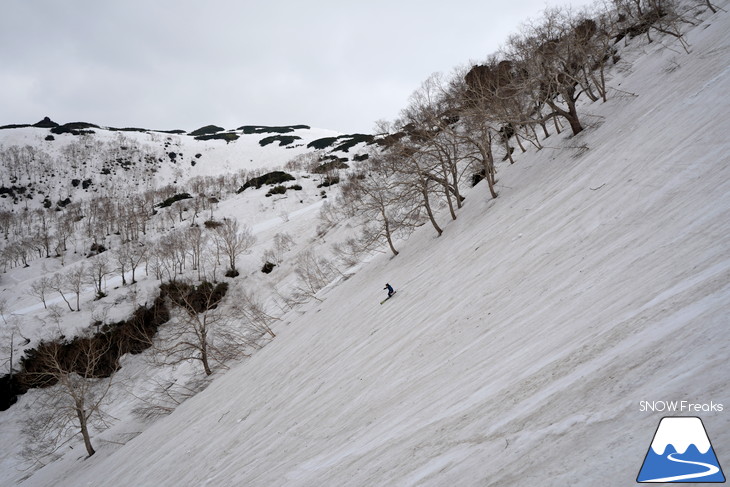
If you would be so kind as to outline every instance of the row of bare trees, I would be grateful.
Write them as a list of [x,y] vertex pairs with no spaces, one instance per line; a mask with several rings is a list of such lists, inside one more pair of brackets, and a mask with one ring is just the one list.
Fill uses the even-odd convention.
[[[80,202],[75,202],[58,209],[42,208],[16,212],[0,211],[0,234],[3,238],[0,242],[0,265],[3,271],[18,266],[28,267],[30,261],[40,258],[57,257],[64,264],[67,252],[71,250],[75,253],[88,251],[99,246],[110,246],[117,242],[121,246],[133,242],[143,241],[153,229],[162,234],[182,222],[195,227],[204,220],[212,220],[219,199],[202,194],[175,202],[167,208],[159,208],[159,203],[174,195],[177,189],[173,186],[166,186],[158,189],[146,191],[138,195],[129,195],[123,199],[100,197]],[[198,188],[201,183],[199,179],[194,186]]]
[[586,123],[578,108],[578,100],[584,96],[589,102],[606,101],[608,97],[608,68],[620,59],[617,43],[631,36],[646,34],[651,42],[651,31],[662,32],[683,40],[680,27],[684,23],[692,23],[691,13],[674,0],[615,0],[592,11],[575,12],[559,8],[547,9],[541,20],[525,26],[520,34],[511,37],[504,48],[481,64],[455,70],[452,76],[432,75],[414,93],[396,121],[380,123],[378,144],[344,185],[338,211],[360,221],[360,236],[347,243],[348,252],[366,251],[386,244],[394,255],[398,254],[394,241],[425,221],[430,223],[439,236],[444,231],[434,209],[445,206],[451,219],[456,219],[463,200],[462,185],[471,178],[483,179],[489,197],[497,198],[495,159],[512,162],[517,146],[524,153],[529,145],[539,150],[543,148],[542,141],[554,131],[560,133],[566,123],[574,137],[585,129]]
[[[249,253],[256,240],[248,225],[241,225],[234,219],[225,219],[210,230],[196,226],[164,233],[158,240],[146,244],[140,241],[123,243],[117,250],[97,254],[62,271],[36,279],[29,287],[28,294],[40,300],[44,308],[48,308],[47,301],[51,295],[59,295],[71,311],[80,311],[80,295],[87,286],[93,286],[97,299],[105,295],[104,282],[109,275],[118,274],[121,278],[123,286],[127,284],[127,274],[131,272],[131,282],[135,284],[137,271],[143,264],[146,273],[153,272],[157,279],[175,281],[179,275],[183,275],[188,266],[197,273],[198,280],[209,278],[216,281],[216,269],[227,264],[226,275],[233,277],[238,274],[237,260],[241,254]],[[75,308],[69,300],[68,293],[75,297]]]

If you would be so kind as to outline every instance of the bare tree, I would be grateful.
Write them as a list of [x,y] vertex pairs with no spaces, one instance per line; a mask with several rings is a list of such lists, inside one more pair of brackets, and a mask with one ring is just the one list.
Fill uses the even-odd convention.
[[[477,167],[482,178],[486,180],[491,198],[496,198],[496,170],[494,160],[494,143],[499,133],[501,126],[512,121],[509,99],[516,96],[515,90],[508,87],[511,78],[504,73],[508,66],[494,59],[486,64],[472,67],[466,75],[455,77],[451,83],[450,92],[460,116],[460,130],[458,134],[467,149],[465,157]],[[509,147],[505,148],[509,155]]]
[[236,219],[227,219],[223,220],[223,224],[215,228],[214,236],[222,252],[228,257],[229,269],[226,274],[229,277],[234,277],[239,274],[236,266],[236,262],[239,255],[250,252],[251,247],[256,243],[256,238],[253,234],[251,228],[247,225],[240,227]]
[[201,364],[206,375],[211,375],[213,371],[213,364],[224,365],[227,361],[241,356],[248,342],[246,338],[236,332],[233,317],[219,305],[221,297],[219,289],[206,282],[197,287],[180,281],[169,283],[170,299],[179,305],[176,319],[156,344],[155,351],[159,361],[169,365],[195,360]]
[[[439,164],[438,160],[421,151],[417,143],[413,143],[412,137],[404,137],[390,146],[384,154],[390,165],[397,173],[399,178],[395,187],[399,189],[400,195],[396,196],[393,201],[398,202],[406,202],[424,210],[431,224],[439,236],[444,232],[436,220],[433,200],[440,195],[439,189],[444,187],[438,183],[435,174]],[[419,214],[408,212],[410,220],[418,221]],[[415,137],[420,138],[420,134]],[[417,197],[420,201],[416,202]]]
[[52,282],[51,278],[47,276],[40,277],[42,278],[37,279],[30,285],[28,290],[28,294],[39,299],[42,303],[45,309],[47,310],[46,297],[49,292],[53,290],[51,286]]
[[297,255],[297,266],[295,271],[297,278],[297,284],[295,292],[295,297],[304,299],[313,298],[321,301],[315,294],[332,281],[340,272],[331,261],[325,258],[318,256],[312,248],[308,248]]
[[38,225],[35,232],[35,240],[38,242],[45,253],[45,257],[50,257],[50,251],[53,244],[52,226],[54,217],[54,212],[45,209],[38,209],[34,212]]
[[50,285],[51,289],[59,293],[64,301],[67,305],[70,311],[74,311],[73,307],[70,304],[66,297],[64,292],[66,289],[66,283],[62,276],[58,274],[53,274],[55,275],[51,276]]
[[114,270],[120,273],[122,281],[122,285],[125,286],[127,284],[125,275],[128,270],[129,262],[129,249],[128,245],[122,244],[117,251],[112,253],[113,259]]
[[14,215],[11,211],[2,210],[0,213],[0,231],[3,235],[5,240],[8,240],[10,231],[13,225],[13,221],[15,220]]
[[208,237],[207,233],[197,226],[192,226],[185,231],[186,237],[187,251],[191,258],[192,264],[192,269],[197,271],[197,276],[198,280],[202,280],[203,263],[202,256],[208,242]]
[[148,248],[143,242],[139,242],[135,243],[128,243],[127,255],[129,267],[131,271],[131,283],[134,284],[137,282],[135,278],[135,272],[138,266],[139,267],[146,257]]
[[[20,317],[10,313],[8,308],[7,299],[3,297],[0,300],[0,319],[2,322],[0,329],[4,335],[2,339],[3,355],[8,356],[4,363],[8,363],[9,375],[12,378],[14,371],[14,354],[16,346],[15,338],[16,334],[23,338],[22,346],[30,343],[30,339],[27,338],[22,334],[20,326],[22,322]],[[6,340],[10,341],[6,348]]]
[[447,203],[452,219],[456,219],[455,207],[461,208],[463,198],[459,188],[463,171],[469,165],[465,163],[465,150],[459,126],[460,117],[458,104],[453,103],[448,81],[439,73],[435,73],[422,83],[421,87],[411,95],[408,106],[402,111],[401,119],[396,122],[408,136],[400,140],[401,149],[409,149],[410,155],[408,161],[411,165],[404,165],[408,170],[421,172],[420,176],[416,174],[416,179],[424,178],[435,183],[436,188],[440,188],[442,198]]
[[285,253],[290,250],[294,242],[292,238],[289,234],[282,232],[274,235],[274,243],[272,248],[265,251],[263,257],[264,263],[269,262],[275,265],[280,265],[283,260]]
[[86,281],[87,269],[86,265],[83,262],[72,267],[69,271],[65,273],[63,282],[66,288],[72,291],[76,297],[76,310],[80,312],[80,295],[83,290],[84,285]]
[[275,322],[280,320],[268,312],[263,303],[255,294],[244,291],[236,294],[233,310],[236,315],[242,318],[245,328],[252,332],[253,336],[249,343],[255,344],[257,339],[263,335],[268,335],[273,339],[276,335],[270,326]]
[[103,404],[112,383],[111,374],[109,370],[110,354],[113,368],[117,357],[112,349],[112,341],[101,337],[84,336],[78,338],[71,344],[59,342],[43,342],[32,353],[32,369],[24,371],[24,380],[36,387],[42,386],[43,393],[38,397],[37,412],[23,429],[30,439],[31,447],[26,450],[26,454],[50,453],[60,446],[60,444],[74,434],[81,434],[88,455],[92,456],[95,452],[91,442],[92,430],[107,426],[108,417],[103,410]]
[[106,295],[103,290],[103,279],[112,272],[112,268],[107,257],[103,254],[98,254],[89,259],[90,263],[87,273],[87,277],[89,278],[89,282],[94,285],[97,299],[104,297]]
[[360,238],[363,248],[373,250],[386,243],[394,256],[399,254],[394,242],[396,237],[412,231],[419,219],[419,209],[408,183],[401,178],[396,165],[398,163],[392,153],[373,152],[367,161],[360,167],[358,172],[341,184],[340,210],[358,218],[361,223],[360,229],[361,233]]
[[[680,26],[684,23],[694,23],[679,10],[685,6],[674,0],[613,0],[614,5],[619,14],[620,23],[625,25],[621,33],[633,36],[645,33],[648,42],[653,42],[651,35],[652,29],[664,34],[670,35],[677,38],[685,51],[689,54],[689,45],[683,35]],[[708,1],[704,4],[714,11],[712,4]]]
[[525,27],[523,35],[511,37],[509,44],[509,55],[512,61],[526,75],[520,78],[527,84],[522,91],[535,98],[535,106],[547,105],[552,112],[546,117],[562,117],[569,123],[575,136],[584,129],[575,104],[582,93],[586,93],[584,69],[588,69],[587,52],[580,47],[584,39],[592,37],[595,32],[595,23],[585,23],[580,30],[574,29],[575,21],[570,12],[555,8],[546,10],[543,18],[540,23],[534,23]]
[[144,394],[138,394],[130,391],[130,393],[142,402],[142,404],[134,408],[133,413],[143,419],[148,420],[171,414],[178,406],[204,389],[207,384],[194,378],[191,382],[181,383],[176,379],[167,380],[152,378],[150,387]]

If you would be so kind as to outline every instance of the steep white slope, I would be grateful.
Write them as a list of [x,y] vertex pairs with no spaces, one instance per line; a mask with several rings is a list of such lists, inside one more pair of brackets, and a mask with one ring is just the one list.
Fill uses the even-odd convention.
[[[542,151],[521,156],[515,166],[500,166],[500,198],[489,201],[481,185],[471,192],[457,221],[449,223],[440,239],[424,226],[405,244],[399,257],[378,256],[347,281],[321,292],[322,303],[310,303],[305,313],[291,313],[271,344],[114,453],[103,448],[91,459],[71,458],[40,470],[22,485],[217,485],[607,485],[632,485],[662,413],[640,412],[640,400],[683,399],[730,404],[730,385],[727,379],[727,311],[730,307],[730,173],[727,134],[730,44],[727,13],[718,13],[690,33],[691,56],[652,45],[615,83],[635,97],[614,93],[609,103],[584,107],[600,124],[576,137],[551,137]],[[727,411],[701,415],[721,459],[730,452],[730,422]],[[395,285],[398,295],[380,307],[385,281]],[[565,149],[586,145],[589,151]]]

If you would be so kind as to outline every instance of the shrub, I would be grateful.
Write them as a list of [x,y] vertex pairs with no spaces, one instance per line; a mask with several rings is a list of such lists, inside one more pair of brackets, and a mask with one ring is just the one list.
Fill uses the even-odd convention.
[[250,179],[236,192],[239,193],[250,187],[254,187],[259,190],[264,184],[279,184],[296,179],[293,176],[283,171],[275,171]]
[[328,137],[324,138],[317,139],[307,144],[307,148],[322,149],[329,147],[337,141],[338,137]]
[[276,194],[282,194],[286,193],[287,189],[285,186],[281,185],[277,185],[277,186],[272,187],[267,194],[267,196],[270,196]]
[[90,256],[94,254],[99,254],[104,252],[107,250],[105,246],[101,244],[93,243],[90,248]]
[[332,150],[339,151],[348,152],[350,148],[360,143],[364,143],[368,144],[372,143],[374,139],[374,135],[360,134],[353,134],[351,135],[341,136],[340,139],[348,139],[343,142],[337,146]]
[[95,132],[91,130],[84,130],[91,128],[99,128],[99,126],[90,123],[82,122],[73,122],[51,128],[51,132],[55,134],[61,134],[68,133],[74,135],[92,134]]
[[271,273],[273,269],[276,265],[268,261],[266,261],[261,270],[261,272],[267,274]]
[[213,134],[224,131],[224,128],[213,125],[208,125],[188,133],[188,135],[193,136],[200,136],[204,135]]
[[32,125],[28,124],[8,124],[10,125],[6,125],[0,126],[0,130],[8,129],[23,128],[29,127]]
[[[229,285],[225,282],[214,285],[206,281],[197,286],[182,282],[173,281],[160,285],[161,297],[167,297],[176,304],[190,311],[198,313],[217,307],[227,292]],[[230,277],[226,272],[226,276]]]
[[212,220],[208,220],[204,222],[204,224],[205,228],[210,229],[214,229],[219,227],[223,225],[223,223]]
[[108,130],[113,131],[134,132],[147,133],[148,131],[147,129],[135,127],[127,127],[121,128],[111,127],[107,127]]
[[302,138],[298,136],[286,136],[278,135],[276,136],[272,136],[264,138],[259,141],[259,145],[263,147],[270,144],[278,141],[280,147],[288,145],[292,143],[297,140]]
[[326,187],[339,183],[340,179],[338,176],[330,177],[328,176],[324,178],[322,183],[317,186],[317,188]]
[[220,133],[204,135],[196,136],[195,139],[198,140],[224,140],[229,143],[238,139],[239,135],[235,133],[227,132],[225,133]]
[[246,125],[238,128],[237,130],[242,130],[244,134],[278,133],[288,133],[293,131],[296,129],[310,129],[310,127],[306,125],[278,126],[280,127],[272,126],[262,126]]
[[352,147],[360,143],[372,144],[375,140],[375,136],[364,134],[352,134],[350,135],[342,135],[335,137],[328,137],[314,140],[307,145],[308,148],[323,149],[334,145],[339,142],[341,142],[332,149],[335,151],[340,151],[347,152]]
[[485,178],[486,174],[486,170],[482,169],[479,173],[473,173],[472,176],[472,187],[476,186],[479,182]]
[[177,201],[179,201],[185,199],[189,199],[193,197],[190,194],[185,192],[186,193],[180,193],[168,198],[161,203],[157,205],[157,206],[162,208],[171,206],[171,205]]
[[[168,321],[170,316],[163,300],[158,297],[150,307],[138,307],[129,319],[103,326],[101,332],[91,337],[78,337],[71,341],[42,342],[34,349],[25,351],[25,355],[20,359],[20,371],[11,377],[7,375],[0,379],[0,411],[4,411],[16,402],[17,396],[25,393],[31,388],[49,386],[56,382],[51,370],[45,369],[43,357],[50,347],[60,347],[58,357],[67,370],[72,370],[85,377],[108,377],[119,368],[118,360],[123,354],[130,353],[135,354],[140,353],[149,347],[160,325]],[[82,360],[76,360],[79,348],[88,347],[89,342],[100,351],[99,360],[90,367]]]

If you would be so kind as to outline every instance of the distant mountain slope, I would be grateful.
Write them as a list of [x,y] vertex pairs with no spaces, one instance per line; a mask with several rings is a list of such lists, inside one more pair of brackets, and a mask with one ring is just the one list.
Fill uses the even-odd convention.
[[348,161],[357,154],[357,149],[347,152],[354,145],[364,148],[370,136],[350,136],[324,129],[314,129],[304,125],[274,127],[247,125],[231,130],[211,125],[186,133],[179,131],[164,132],[136,128],[118,129],[77,122],[60,125],[47,118],[33,125],[11,125],[0,130],[0,208],[9,209],[14,205],[38,206],[45,200],[54,203],[65,200],[77,201],[91,195],[115,197],[172,184],[183,186],[185,181],[195,177],[233,175],[273,167],[281,167],[297,156],[318,151],[324,156]]

